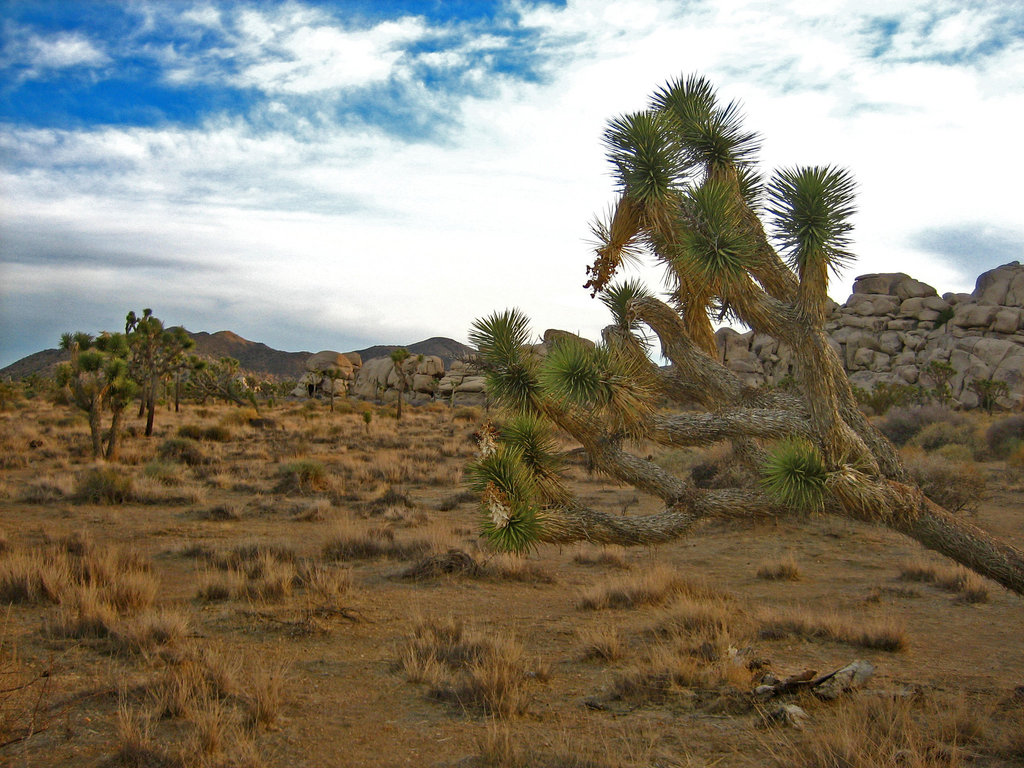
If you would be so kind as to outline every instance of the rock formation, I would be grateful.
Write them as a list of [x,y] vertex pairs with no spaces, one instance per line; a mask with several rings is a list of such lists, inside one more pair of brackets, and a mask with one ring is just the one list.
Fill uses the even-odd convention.
[[[341,353],[327,350],[312,355],[304,362],[305,372],[300,378],[296,387],[291,393],[295,396],[312,396],[318,393],[331,394],[338,396],[345,395],[351,382],[354,381],[363,363],[358,353]],[[337,372],[331,376],[330,371]]]
[[[977,379],[993,379],[1005,382],[1010,392],[998,402],[1004,408],[1020,407],[1024,396],[1024,266],[1015,261],[980,275],[971,294],[946,293],[940,297],[934,288],[902,273],[864,275],[856,279],[852,294],[845,304],[836,306],[826,328],[854,384],[868,390],[880,382],[932,385],[921,373],[932,361],[948,362],[956,371],[949,383],[955,403],[967,409],[978,406],[978,397],[969,387]],[[764,335],[724,328],[716,333],[720,360],[752,386],[775,384],[794,372],[791,355],[785,346]]]
[[[1016,261],[981,274],[972,293],[947,293],[940,296],[933,287],[902,273],[869,274],[858,277],[846,304],[836,305],[825,327],[854,385],[869,390],[881,382],[933,386],[922,373],[933,360],[948,363],[956,371],[948,383],[956,406],[977,408],[979,398],[970,385],[981,378],[1006,382],[1009,393],[998,401],[1003,408],[1019,408],[1024,400],[1024,267]],[[343,373],[336,381],[336,394],[348,393],[361,399],[395,402],[401,390],[406,401],[415,404],[437,399],[457,405],[483,405],[486,401],[485,381],[480,372],[464,360],[454,360],[447,371],[441,356],[413,354],[397,371],[390,357],[375,357],[362,364],[357,353],[345,355],[327,351],[310,356],[296,396],[329,392],[333,382],[323,372],[334,367]],[[790,349],[768,336],[723,327],[716,334],[719,359],[751,386],[774,385],[795,373]],[[574,334],[549,328],[534,350],[542,356],[555,341]]]

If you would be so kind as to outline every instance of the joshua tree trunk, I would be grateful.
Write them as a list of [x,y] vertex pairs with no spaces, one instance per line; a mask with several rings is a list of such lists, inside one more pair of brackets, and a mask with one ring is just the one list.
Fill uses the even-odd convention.
[[[593,225],[599,243],[588,284],[610,310],[614,321],[596,347],[568,334],[538,350],[532,343],[528,319],[515,309],[476,321],[470,335],[487,376],[487,392],[512,415],[496,442],[485,433],[481,456],[469,473],[489,517],[483,531],[496,545],[520,551],[541,542],[585,540],[630,546],[655,544],[687,535],[700,520],[825,512],[891,528],[1024,595],[1024,554],[931,501],[909,480],[896,450],[858,410],[846,373],[823,328],[829,312],[828,276],[853,259],[848,250],[854,186],[847,172],[829,167],[778,170],[764,189],[753,164],[759,137],[742,129],[736,105],[720,106],[710,85],[698,76],[668,84],[653,96],[651,110],[612,120],[605,137],[620,193],[608,219]],[[643,516],[614,515],[587,508],[559,479],[559,457],[546,431],[555,426],[578,442],[596,469],[664,502],[664,512]],[[746,385],[718,359],[712,320],[726,315],[789,348],[795,364],[796,393]],[[747,480],[734,487],[708,490],[623,446],[648,442],[670,447],[708,445],[730,440],[736,463],[748,467]],[[650,254],[666,267],[667,301],[654,297],[639,281],[611,282],[625,259]],[[649,333],[655,336],[669,367],[658,367],[649,358]],[[679,407],[656,413],[655,400]],[[773,234],[770,240],[757,212],[762,210]]]

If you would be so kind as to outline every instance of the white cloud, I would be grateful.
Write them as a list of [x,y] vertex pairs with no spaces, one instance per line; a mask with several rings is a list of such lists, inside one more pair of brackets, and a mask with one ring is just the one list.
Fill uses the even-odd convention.
[[[720,84],[723,97],[743,100],[751,127],[764,133],[766,165],[836,163],[852,169],[861,186],[855,248],[862,258],[831,293],[843,301],[856,274],[899,269],[944,290],[970,290],[975,277],[919,248],[914,233],[963,222],[1018,232],[1016,196],[1004,180],[1024,177],[1024,159],[1012,150],[1024,93],[1020,47],[1007,47],[968,67],[872,55],[860,2],[837,14],[803,2],[686,6],[674,2],[596,1],[520,9],[536,48],[549,59],[539,84],[488,76],[487,89],[471,96],[439,93],[412,79],[408,44],[444,33],[413,17],[355,30],[295,4],[219,20],[234,36],[204,59],[179,53],[179,78],[234,78],[269,95],[253,112],[272,121],[290,112],[295,97],[396,78],[406,84],[414,112],[446,108],[453,125],[443,144],[405,142],[373,130],[334,127],[326,120],[290,124],[290,131],[256,129],[241,119],[214,119],[193,128],[102,128],[78,131],[9,130],[0,147],[9,159],[3,176],[8,222],[50,223],[51,230],[74,233],[91,247],[110,243],[178,266],[161,266],[120,299],[128,307],[170,302],[193,309],[206,329],[217,329],[218,302],[267,333],[258,340],[290,348],[344,346],[336,337],[405,343],[436,333],[463,339],[472,319],[507,306],[520,306],[535,319],[537,331],[556,325],[596,336],[605,321],[604,309],[584,291],[589,219],[614,197],[599,141],[608,117],[643,107],[651,90],[680,73],[704,72]],[[952,14],[929,29],[934,51],[976,46],[985,16]],[[473,53],[505,45],[499,37],[482,35],[421,59],[432,66],[459,67]],[[267,318],[297,318],[324,335],[303,344],[275,340]],[[110,280],[109,269],[78,265],[73,282],[81,287]],[[223,270],[214,281],[186,271],[190,262],[208,262]],[[215,60],[223,55],[240,63],[236,75],[224,74]],[[908,28],[926,30],[915,18]]]

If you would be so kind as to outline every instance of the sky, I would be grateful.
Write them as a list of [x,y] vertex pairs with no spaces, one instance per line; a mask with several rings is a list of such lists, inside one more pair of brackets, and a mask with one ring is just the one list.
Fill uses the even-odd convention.
[[[830,294],[842,303],[859,273],[902,271],[945,291],[971,291],[978,273],[1024,257],[1020,186],[1024,165],[1019,136],[1024,106],[1024,9],[1017,0],[972,2],[933,0],[604,0],[465,2],[458,0],[312,0],[290,2],[149,0],[0,0],[0,367],[57,343],[62,331],[120,330],[127,312],[150,308],[166,323],[198,331],[226,330],[288,351],[346,350],[446,336],[465,342],[472,320],[509,307],[524,309],[538,334],[553,326],[596,338],[609,317],[582,286],[592,257],[589,224],[615,200],[601,136],[609,118],[645,108],[650,93],[672,78],[699,72],[716,84],[722,102],[740,101],[748,127],[763,134],[762,168],[835,163],[850,170],[859,184],[853,248],[859,259],[832,284]],[[661,276],[650,265],[639,272],[658,289]]]

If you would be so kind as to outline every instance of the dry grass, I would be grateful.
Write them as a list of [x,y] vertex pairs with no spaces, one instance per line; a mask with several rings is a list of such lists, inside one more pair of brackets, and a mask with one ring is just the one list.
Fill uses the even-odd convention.
[[[684,541],[645,551],[596,546],[544,547],[525,558],[494,554],[478,539],[478,499],[460,486],[463,465],[476,451],[468,436],[476,426],[442,409],[410,408],[396,424],[392,406],[375,411],[369,434],[360,415],[315,404],[275,406],[260,414],[274,425],[254,426],[245,410],[217,405],[158,415],[156,437],[146,440],[137,423],[124,437],[124,462],[109,465],[132,484],[129,502],[76,504],[74,481],[93,470],[85,422],[47,404],[0,415],[0,443],[19,453],[0,477],[5,523],[0,535],[0,592],[20,655],[0,642],[0,687],[29,682],[24,698],[0,695],[0,726],[32,737],[0,755],[42,768],[59,765],[238,766],[384,762],[594,768],[764,765],[824,726],[834,704],[799,701],[811,714],[805,731],[763,730],[750,694],[755,674],[839,666],[863,645],[880,672],[871,687],[889,688],[895,679],[921,691],[963,672],[982,693],[956,716],[913,703],[914,715],[936,736],[923,753],[942,763],[941,751],[954,743],[976,765],[1020,765],[1024,756],[1024,707],[1010,695],[1021,665],[1013,655],[1012,605],[1003,592],[982,589],[990,604],[978,610],[954,609],[949,601],[973,599],[968,577],[934,567],[922,583],[879,579],[916,551],[888,533],[845,522],[799,521],[814,529],[805,537],[785,520],[752,530],[738,523],[711,523]],[[658,506],[577,463],[572,465],[572,489],[596,507],[616,515],[647,514]],[[1016,493],[1000,465],[979,464],[998,502],[982,504],[977,524],[1014,537]],[[807,611],[767,610],[724,593],[724,589],[756,591],[770,605],[800,602]],[[169,440],[192,437],[198,446],[197,463],[158,451]],[[319,490],[279,469],[307,462],[324,467]],[[710,456],[690,449],[668,456],[685,475]],[[829,562],[836,577],[789,585],[789,578]],[[408,615],[448,610],[467,619],[408,622]],[[879,655],[871,649],[899,647],[909,633],[915,642],[910,655]],[[730,459],[720,451],[710,454],[718,482]],[[1000,654],[1002,678],[978,660]],[[951,627],[949,637],[929,632],[937,618]],[[45,685],[41,720],[27,726]],[[398,673],[389,680],[381,658],[394,659]],[[658,454],[659,446],[639,445],[637,455]],[[398,578],[427,563],[415,581]]]
[[710,596],[716,594],[710,587],[689,581],[675,570],[665,566],[656,566],[641,574],[621,577],[584,589],[578,598],[577,605],[582,610],[596,610],[630,608],[649,605],[659,605],[678,595],[690,595],[695,597]]
[[[765,751],[772,755],[775,765],[791,768],[830,768],[834,766],[853,768],[875,768],[879,766],[908,766],[912,768],[957,768],[970,765],[1010,765],[1024,756],[1024,743],[1019,736],[1024,730],[1015,727],[1024,722],[1018,713],[994,712],[963,696],[892,697],[881,695],[866,695],[841,701],[814,713],[814,725],[801,734],[772,733],[773,739],[764,741]],[[991,762],[996,757],[1010,762]]]
[[961,602],[972,603],[984,603],[989,601],[989,593],[985,581],[976,574],[960,566],[945,564],[940,565],[921,559],[906,562],[900,566],[900,580],[933,584],[942,589],[955,593]]
[[776,560],[765,561],[759,566],[756,574],[759,579],[778,581],[798,581],[801,577],[801,572],[798,564],[792,554],[786,556]]
[[874,619],[844,617],[832,612],[818,612],[801,608],[763,610],[758,617],[759,637],[768,641],[794,637],[810,640],[836,642],[874,650],[895,652],[904,650],[910,645],[903,625],[893,617]]
[[527,669],[522,645],[509,633],[487,635],[466,631],[462,623],[451,618],[443,619],[422,619],[415,624],[413,636],[399,654],[401,668],[410,682],[427,683],[431,699],[458,705],[462,709],[505,718],[523,714],[529,702],[529,688],[533,680],[545,677],[545,673]]
[[407,560],[421,556],[431,549],[430,543],[424,539],[405,539],[396,535],[394,529],[390,527],[369,526],[349,518],[342,518],[336,522],[332,534],[322,548],[322,556],[328,560],[353,560],[383,558]]
[[627,570],[631,567],[628,561],[625,548],[618,546],[609,546],[599,547],[584,543],[573,557],[573,562],[586,566],[609,567],[623,570]]

